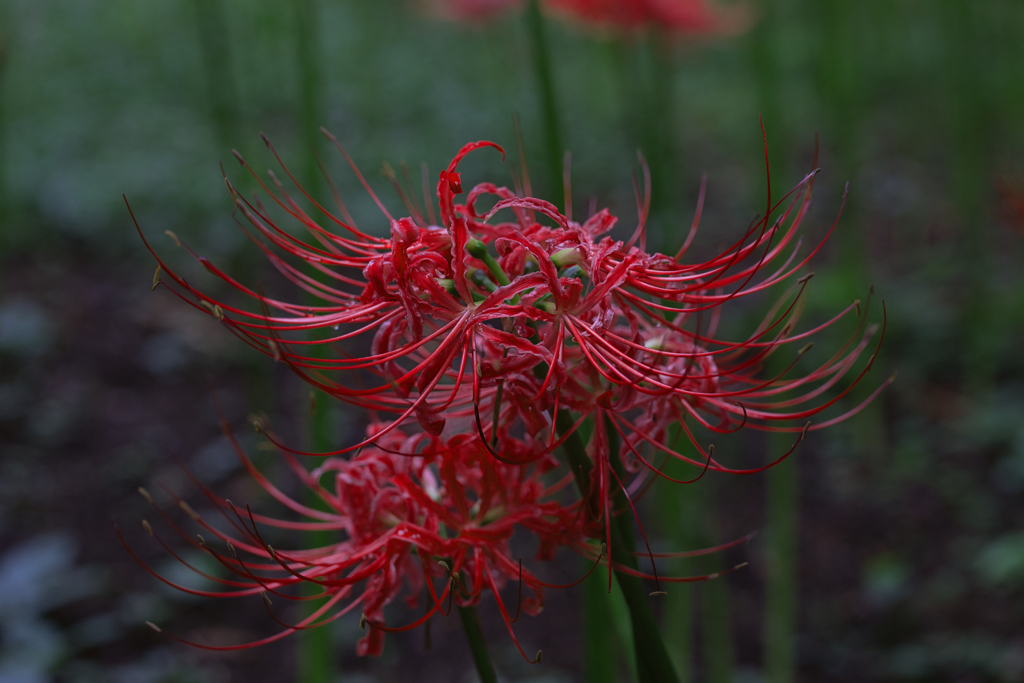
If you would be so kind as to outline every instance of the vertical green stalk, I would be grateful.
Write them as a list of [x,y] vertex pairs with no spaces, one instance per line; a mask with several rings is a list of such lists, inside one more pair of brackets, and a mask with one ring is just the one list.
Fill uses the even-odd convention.
[[[766,603],[763,626],[764,650],[764,674],[768,683],[793,683],[795,672],[797,609],[798,604],[796,563],[797,547],[797,471],[795,458],[791,457],[767,472],[767,505],[768,509]],[[781,105],[778,89],[782,81],[776,48],[772,41],[778,21],[776,3],[772,0],[761,0],[762,20],[751,33],[750,54],[765,125],[769,133],[769,156],[775,172],[782,167],[780,152],[785,131],[781,127]],[[771,438],[770,456],[789,444]],[[773,365],[769,364],[768,373],[772,372]]]
[[[638,683],[678,683],[678,679],[657,625],[647,592],[641,579],[625,572],[616,570],[615,576],[629,611],[632,629]],[[612,517],[610,525],[611,560],[635,571],[638,566],[634,551],[636,547],[632,517],[625,495],[620,489],[613,496],[610,504],[623,513]],[[591,501],[590,488],[591,461],[578,431],[573,431],[562,446],[585,506]],[[618,434],[613,427],[597,424],[594,429],[607,428],[609,444],[609,457],[612,466],[621,480],[625,480],[625,473],[619,458]],[[555,422],[559,433],[565,433],[574,422],[568,412],[560,411]],[[613,514],[609,508],[605,514]]]
[[778,33],[775,0],[761,0],[757,4],[761,19],[750,32],[748,48],[755,88],[763,122],[768,135],[769,155],[773,162],[772,170],[774,178],[778,178],[784,160],[781,153],[785,131],[782,113],[783,107],[778,91],[782,81],[779,59],[773,39]]
[[678,194],[680,174],[673,126],[674,95],[672,54],[670,42],[664,32],[655,27],[642,39],[627,37],[615,37],[608,42],[608,53],[619,89],[619,100],[622,104],[622,127],[629,132],[632,142],[645,156],[651,175],[652,194],[650,224],[656,230],[662,227],[662,218],[679,209]]
[[320,45],[318,29],[318,13],[317,0],[291,0],[294,16],[296,57],[298,69],[299,101],[299,133],[307,152],[301,175],[307,190],[313,196],[322,185],[321,174],[315,155],[323,145],[323,137],[318,130],[325,124],[321,90],[323,86],[320,64]]
[[[694,680],[694,672],[697,656],[694,645],[699,627],[706,681],[710,683],[732,683],[734,676],[734,650],[727,584],[723,578],[692,585],[673,585],[667,598],[664,620],[667,645],[683,682]],[[712,472],[694,485],[679,485],[664,481],[659,494],[659,506],[663,519],[669,520],[671,537],[679,549],[694,549],[714,544],[715,514],[714,476]],[[673,574],[704,574],[722,570],[722,559],[716,556],[686,560],[676,560],[671,566]],[[684,477],[692,474],[691,470],[677,461],[670,461],[663,470],[670,476]],[[699,606],[700,622],[696,621]]]
[[[819,71],[818,89],[824,106],[826,138],[824,147],[833,149],[838,168],[838,181],[854,181],[863,162],[862,128],[870,68],[866,57],[865,32],[861,30],[864,13],[873,18],[873,26],[881,14],[878,1],[866,0],[861,3],[849,3],[842,0],[807,0],[805,7],[808,13],[818,12],[820,49],[816,61]],[[863,201],[864,189],[854,187],[843,209],[842,223],[836,231],[837,261],[832,277],[835,284],[829,291],[832,295],[825,303],[829,310],[846,305],[852,299],[862,297],[870,278]],[[877,467],[884,467],[888,460],[881,402],[874,402],[859,414],[856,423],[842,426],[857,451]],[[866,396],[866,391],[857,390],[852,399]]]
[[[302,631],[298,635],[298,653],[297,682],[302,683],[334,683],[337,679],[337,669],[334,655],[333,630],[331,624],[320,628]],[[316,389],[310,396],[309,431],[310,450],[316,452],[332,451],[336,446],[334,435],[334,415],[337,409],[333,398]],[[336,534],[329,531],[309,532],[306,536],[311,547],[322,547],[338,540]],[[307,491],[305,503],[317,509],[327,509],[323,501],[311,491]],[[310,602],[306,612],[313,612],[321,603]],[[321,458],[311,458],[310,467],[319,466]],[[308,587],[309,594],[316,594],[320,591],[313,585]]]
[[674,98],[672,53],[670,41],[663,30],[655,25],[650,31],[641,47],[646,52],[648,77],[645,84],[645,96],[642,101],[642,148],[650,168],[652,185],[651,218],[657,226],[661,228],[662,218],[681,208],[678,201],[681,177],[678,153],[674,132]]
[[[300,177],[308,192],[315,196],[321,184],[319,167],[315,155],[321,139],[318,131],[322,121],[320,88],[322,84],[318,61],[319,43],[317,31],[317,9],[315,0],[291,0],[294,24],[294,36],[298,73],[299,95],[298,120],[301,138],[307,148]],[[301,683],[333,683],[337,678],[337,668],[333,652],[332,631],[330,626],[301,632],[299,636],[297,680]],[[333,415],[335,408],[332,398],[317,390],[311,396],[309,430],[311,450],[323,452],[334,449]],[[310,542],[315,546],[337,540],[328,532],[309,534]],[[309,505],[323,505],[311,491]]]
[[[864,42],[863,33],[858,32],[857,5],[843,0],[810,0],[808,11],[818,11],[820,50],[816,62],[818,69],[818,87],[824,110],[825,147],[835,150],[840,181],[853,180],[860,165],[861,144],[859,135],[864,99],[862,92],[860,68],[857,49]],[[846,228],[838,230],[836,236],[840,282],[836,292],[844,294],[844,298],[860,296],[866,272],[866,258],[865,231],[856,228],[859,193],[854,193],[844,209],[843,221]]]
[[[678,678],[658,628],[648,594],[642,579],[617,569],[615,573],[628,607],[633,628],[633,638],[639,683],[678,683]],[[611,520],[611,558],[619,564],[634,570],[638,569],[637,558],[632,554],[636,547],[633,528],[633,520],[624,494],[621,490],[612,498],[616,508],[624,511]],[[616,450],[610,451],[610,460],[620,479],[624,479],[625,474]]]
[[965,383],[972,393],[979,393],[990,387],[995,373],[998,335],[992,333],[994,319],[988,258],[990,234],[983,198],[991,170],[988,141],[985,136],[990,127],[987,93],[983,87],[983,65],[978,62],[980,19],[973,4],[947,0],[939,5],[943,26],[949,133],[952,137],[950,171],[953,195],[962,223],[961,251],[959,255],[966,290],[964,300],[968,302],[961,314],[966,337],[964,360]]
[[237,88],[233,77],[232,64],[232,57],[224,5],[224,0],[193,0],[204,70],[210,113],[219,146],[230,148],[237,119]]
[[723,578],[704,582],[699,587],[702,603],[702,630],[707,683],[733,683],[735,676],[735,658],[728,589],[728,585]]
[[693,679],[694,657],[693,644],[695,635],[693,606],[694,598],[693,587],[682,584],[672,587],[665,599],[665,608],[663,618],[663,624],[666,644],[678,675],[680,683],[690,683]]
[[[694,650],[695,628],[694,619],[695,587],[687,584],[678,584],[672,586],[664,600],[663,627],[667,646],[679,676],[680,683],[692,683],[694,676],[695,654]],[[679,485],[666,480],[657,481],[655,499],[659,513],[658,517],[664,522],[663,533],[673,541],[673,547],[683,550],[700,547],[698,523],[700,510],[694,489],[687,485]],[[686,477],[685,465],[671,457],[662,470],[669,476],[681,478]],[[693,562],[685,559],[677,559],[667,564],[672,574],[683,575],[691,573]],[[680,429],[676,426],[672,431],[670,441],[674,450],[679,448]]]
[[[724,578],[717,578],[695,586],[701,605],[701,633],[703,644],[703,654],[707,683],[732,683],[735,677],[735,657],[728,585]],[[717,513],[715,492],[720,478],[713,471],[705,476],[691,493],[695,500],[696,514],[694,518],[698,523],[696,547],[706,547],[714,544],[720,538],[717,534]],[[723,559],[715,554],[696,564],[700,574],[723,570]]]
[[530,38],[545,136],[545,157],[551,192],[549,196],[557,196],[557,192],[562,186],[562,157],[565,150],[562,140],[560,115],[544,19],[540,9],[539,0],[528,0],[525,14],[528,31]]
[[[796,641],[798,622],[798,461],[792,456],[767,471],[767,509],[766,605],[764,626],[765,660],[765,671],[767,683],[790,683],[796,679]],[[772,435],[771,458],[791,445],[782,435]]]
[[605,572],[596,569],[583,583],[584,679],[589,683],[615,683],[618,679],[618,669],[614,634],[609,625],[615,622],[615,615],[610,607]]
[[[658,628],[647,592],[641,579],[622,571],[616,571],[616,576],[629,609],[632,625],[638,677],[639,683],[678,683],[678,678]],[[622,512],[611,520],[611,557],[615,562],[634,570],[638,569],[637,558],[632,554],[636,547],[631,510],[624,492],[620,487],[612,497],[612,506]],[[609,458],[614,471],[621,482],[627,479],[619,457],[618,433],[610,426],[606,426],[609,444]],[[612,510],[607,510],[606,514],[612,514]]]
[[481,683],[497,683],[497,676],[488,652],[485,638],[482,630],[478,612],[475,606],[470,605],[457,607],[460,618],[480,679]]

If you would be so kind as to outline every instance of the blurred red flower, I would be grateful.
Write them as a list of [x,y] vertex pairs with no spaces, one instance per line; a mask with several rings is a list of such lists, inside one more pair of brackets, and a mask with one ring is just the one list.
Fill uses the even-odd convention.
[[[707,0],[541,0],[544,8],[569,20],[581,21],[606,28],[630,31],[651,26],[656,26],[672,32],[710,32],[723,30],[735,23],[734,10],[718,7]],[[436,4],[441,14],[460,20],[483,20],[522,4],[522,0],[439,0]]]

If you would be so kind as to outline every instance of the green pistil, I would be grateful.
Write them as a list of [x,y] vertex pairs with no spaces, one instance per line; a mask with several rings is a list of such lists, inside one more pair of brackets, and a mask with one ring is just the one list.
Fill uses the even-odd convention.
[[504,286],[510,284],[511,280],[491,254],[484,243],[478,239],[473,238],[468,241],[466,248],[470,255],[482,261],[488,269],[499,285]]
[[492,294],[499,287],[480,270],[471,270],[468,274],[471,281],[475,284],[485,289]]
[[[466,250],[471,256],[483,262],[494,280],[489,279],[481,270],[473,269],[467,272],[467,280],[493,294],[499,286],[505,286],[511,283],[511,279],[488,250],[487,245],[478,239],[472,238],[467,242]],[[560,250],[549,257],[558,269],[565,268],[561,277],[582,278],[585,274],[580,265],[581,253],[573,247]],[[546,295],[532,305],[553,315],[557,309],[554,303],[545,300],[551,295]],[[451,294],[456,294],[454,281],[449,279],[438,279],[438,283],[445,287]],[[532,258],[527,260],[525,270],[537,270],[537,264]],[[521,294],[517,294],[507,301],[514,305],[519,303]],[[479,294],[473,292],[474,301],[478,302],[484,300]],[[526,290],[527,295],[533,289]]]
[[575,265],[581,262],[582,256],[577,248],[566,248],[558,251],[550,256],[551,260],[559,269],[570,265]]
[[[446,291],[454,297],[461,298],[453,279],[438,278],[437,283],[446,289]],[[471,292],[474,302],[478,303],[484,300],[484,296],[476,292]],[[493,286],[494,285],[488,281],[487,282]],[[477,273],[481,271],[473,271]],[[487,280],[487,277],[482,279]]]

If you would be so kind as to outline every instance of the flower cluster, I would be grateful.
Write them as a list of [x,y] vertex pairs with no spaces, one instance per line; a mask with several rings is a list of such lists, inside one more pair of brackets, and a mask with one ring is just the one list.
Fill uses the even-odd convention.
[[[195,542],[158,506],[161,516],[189,542],[212,553],[226,570],[229,578],[207,577],[224,587],[218,592],[201,591],[178,585],[149,570],[167,584],[195,595],[229,597],[262,594],[273,619],[283,628],[275,635],[250,643],[220,647],[188,642],[205,649],[228,650],[266,644],[297,631],[327,624],[359,606],[367,633],[357,644],[358,655],[380,655],[385,633],[413,629],[458,605],[476,604],[486,590],[493,594],[514,641],[512,626],[521,611],[532,615],[541,612],[544,587],[566,587],[542,581],[513,556],[509,541],[518,526],[539,540],[537,559],[551,559],[558,547],[573,547],[587,555],[593,550],[581,533],[579,504],[561,504],[556,496],[571,480],[571,475],[547,484],[545,475],[559,464],[551,457],[525,467],[496,462],[473,434],[443,440],[423,433],[409,436],[393,429],[349,460],[332,457],[310,472],[286,451],[282,453],[301,482],[323,502],[325,510],[310,507],[285,494],[256,468],[230,431],[225,430],[247,471],[283,506],[302,517],[303,521],[283,520],[238,510],[231,502],[206,492],[208,499],[225,519],[228,532],[209,522],[179,498],[178,503],[206,531],[226,545],[227,552],[218,552],[201,534]],[[320,548],[275,549],[264,539],[268,528],[295,531],[336,532],[340,540]],[[319,600],[323,603],[304,620],[289,625],[273,614],[271,597],[292,600]],[[386,626],[383,608],[403,594],[410,608],[423,599],[426,614],[404,627]],[[518,599],[514,614],[503,602],[499,591],[509,582],[518,582]],[[296,594],[291,588],[302,584],[314,586],[318,595]],[[381,432],[381,425],[370,425],[369,433]],[[146,532],[157,535],[152,526],[144,521]],[[533,595],[522,599],[524,584]],[[142,494],[155,505],[148,491]]]
[[[242,579],[230,582],[235,594],[272,593],[301,581],[314,582],[328,599],[313,617],[284,631],[309,627],[343,601],[335,617],[359,603],[372,630],[360,646],[360,653],[378,653],[385,626],[381,609],[406,587],[412,599],[429,593],[427,620],[454,591],[456,600],[476,600],[483,589],[492,591],[508,624],[512,621],[499,596],[502,581],[521,580],[540,597],[544,583],[513,561],[507,544],[515,525],[537,537],[543,557],[564,546],[597,560],[597,538],[611,551],[613,502],[623,494],[630,506],[654,476],[669,479],[657,462],[673,458],[694,466],[693,481],[709,470],[752,473],[771,465],[736,469],[721,462],[701,442],[693,426],[724,434],[745,427],[801,435],[848,417],[869,401],[811,426],[809,420],[839,401],[868,372],[870,359],[853,375],[874,331],[857,301],[817,329],[795,330],[809,275],[798,275],[822,245],[801,256],[798,232],[810,205],[814,172],[775,204],[769,194],[765,214],[725,251],[699,264],[684,260],[699,226],[700,206],[683,246],[672,256],[644,250],[649,187],[637,197],[638,223],[628,240],[610,235],[618,220],[605,208],[581,222],[528,192],[484,182],[465,188],[458,168],[465,155],[486,147],[505,154],[494,142],[475,142],[464,146],[440,175],[435,189],[439,211],[436,223],[432,201],[419,206],[396,180],[409,215],[395,219],[373,194],[391,229],[387,238],[361,231],[343,209],[340,218],[298,189],[327,223],[315,218],[273,177],[275,187],[262,186],[278,210],[304,228],[312,239],[301,239],[284,228],[264,204],[246,199],[227,182],[249,235],[284,277],[317,303],[294,304],[248,288],[199,255],[208,271],[255,303],[250,308],[216,300],[188,283],[158,256],[157,281],[213,316],[253,347],[285,364],[309,384],[374,416],[366,438],[328,453],[306,453],[289,448],[269,434],[307,485],[318,492],[333,512],[321,513],[285,497],[242,456],[251,472],[274,497],[312,522],[278,522],[260,517],[238,520],[233,546],[258,556],[257,564],[221,558]],[[718,323],[725,306],[780,285],[789,286],[753,333],[736,340],[718,338]],[[849,342],[811,371],[790,377],[814,332],[852,314],[859,318]],[[319,550],[273,551],[259,540],[258,523],[293,529],[336,529],[345,539]],[[558,453],[565,444],[570,467],[557,483],[549,484]],[[295,455],[332,456],[318,471],[308,474]],[[780,371],[764,377],[765,361],[770,354],[789,354]],[[692,447],[679,451],[668,445],[676,428],[687,436]],[[330,494],[318,485],[324,473],[334,474],[336,489]],[[432,581],[448,577],[448,587],[438,592]]]

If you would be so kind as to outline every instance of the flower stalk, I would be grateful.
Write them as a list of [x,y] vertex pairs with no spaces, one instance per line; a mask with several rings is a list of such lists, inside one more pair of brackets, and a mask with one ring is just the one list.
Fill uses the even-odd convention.
[[544,20],[539,0],[528,0],[525,13],[527,27],[530,38],[545,136],[545,155],[549,186],[553,189],[559,187],[562,176],[562,157],[564,148],[562,140],[560,112],[554,84],[554,78]]
[[[319,61],[318,21],[316,0],[292,0],[295,55],[299,86],[298,118],[302,138],[309,149],[303,173],[306,188],[317,189],[322,185],[316,150],[321,141],[318,128],[322,113],[321,93],[322,83]],[[333,683],[339,674],[331,628],[316,628],[299,632],[299,659],[297,669],[298,683]],[[310,393],[309,440],[312,451],[325,452],[333,449],[333,403],[324,392],[314,389]],[[306,535],[308,547],[314,548],[328,545],[336,540],[337,534],[331,531],[315,531]],[[313,490],[307,490],[303,502],[315,509],[326,510],[327,506]],[[316,595],[322,591],[314,582],[303,586],[307,595]],[[320,605],[312,600],[302,616],[309,618]],[[317,348],[316,356],[328,358],[327,349]],[[315,269],[309,268],[310,277],[316,277]],[[310,303],[315,303],[314,297],[306,296]]]
[[[638,577],[616,569],[616,577],[630,612],[639,683],[678,683],[679,680],[658,627],[643,580]],[[638,570],[638,564],[633,552],[636,546],[633,527],[633,516],[627,512],[630,507],[625,493],[620,487],[612,497],[614,505],[605,512],[611,515],[616,508],[622,512],[613,517],[611,527],[612,537],[611,560],[632,570]],[[606,426],[609,442],[609,455],[613,470],[620,481],[625,481],[626,474],[619,456],[618,434],[610,424]]]
[[481,683],[497,683],[497,677],[495,669],[489,655],[477,608],[474,604],[465,606],[458,606],[457,610],[466,636]]
[[[781,463],[767,473],[767,518],[766,599],[764,629],[765,657],[765,669],[769,683],[790,683],[796,679],[796,649],[798,606],[798,475],[797,460]],[[778,438],[770,438],[772,451],[777,452],[784,447]]]
[[[657,625],[642,579],[629,573],[615,569],[615,575],[628,608],[632,625],[633,643],[639,683],[678,683],[678,679]],[[625,510],[630,507],[621,488],[612,497],[613,507],[605,507],[604,514],[612,516],[608,521],[611,544],[610,562],[637,571],[639,567],[632,551],[636,546],[631,517],[628,513],[613,515],[613,509]],[[582,440],[577,429],[564,441],[563,448],[583,500],[590,501],[590,460],[586,453]],[[620,482],[627,477],[619,457],[618,433],[610,423],[605,425],[608,435],[611,466]],[[572,418],[565,410],[558,414],[557,425],[562,434],[572,425]]]

